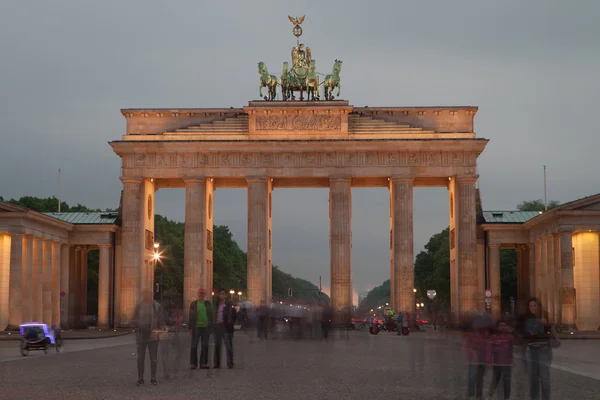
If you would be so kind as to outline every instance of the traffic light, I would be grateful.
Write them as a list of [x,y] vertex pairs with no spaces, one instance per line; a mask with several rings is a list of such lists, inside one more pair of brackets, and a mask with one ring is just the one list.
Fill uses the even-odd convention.
[[288,288],[288,297],[292,297],[292,288]]

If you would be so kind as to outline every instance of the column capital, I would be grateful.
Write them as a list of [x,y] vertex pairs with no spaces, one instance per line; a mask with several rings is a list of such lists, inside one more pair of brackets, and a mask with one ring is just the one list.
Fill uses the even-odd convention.
[[455,178],[456,181],[462,183],[473,183],[477,181],[479,177],[479,175],[474,174],[471,174],[467,175],[456,175]]
[[190,184],[199,183],[204,183],[209,179],[203,176],[199,176],[197,177],[184,177],[183,180],[186,185]]
[[332,182],[350,182],[351,180],[351,176],[349,175],[333,175],[329,176],[329,181]]
[[499,244],[492,243],[488,243],[488,248],[500,248],[501,245]]
[[268,182],[269,178],[270,177],[264,176],[247,176],[245,179],[247,183],[264,183]]
[[415,177],[414,175],[395,175],[390,177],[389,176],[388,181],[391,183],[411,183],[411,185],[414,181]]
[[98,247],[98,248],[102,249],[100,248],[110,248],[113,246],[109,244],[99,244]]
[[140,177],[120,177],[121,182],[124,184],[141,184],[143,181],[144,180]]

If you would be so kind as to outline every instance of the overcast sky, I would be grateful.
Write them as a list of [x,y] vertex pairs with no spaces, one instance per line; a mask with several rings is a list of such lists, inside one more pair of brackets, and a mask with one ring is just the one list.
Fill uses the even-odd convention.
[[[543,164],[548,166],[548,198],[564,202],[599,192],[598,172],[600,81],[600,2],[596,0],[565,0],[310,1],[44,0],[2,0],[0,4],[0,194],[6,198],[28,195],[44,197],[56,194],[57,168],[62,168],[62,198],[69,203],[104,208],[118,206],[120,190],[120,161],[106,142],[120,138],[126,126],[120,108],[153,107],[240,107],[258,97],[257,61],[264,61],[277,76],[295,41],[287,15],[305,16],[303,41],[319,61],[319,72],[328,73],[335,59],[343,60],[341,97],[356,106],[479,105],[474,125],[478,136],[492,139],[479,159],[480,184],[484,209],[514,209],[519,202],[543,197]],[[317,283],[322,274],[324,287],[329,287],[328,196],[327,189],[276,189],[273,195],[273,262],[289,272]],[[384,189],[353,189],[353,276],[355,289],[362,292],[389,278],[388,192]],[[446,189],[415,189],[415,255],[433,235],[448,225]],[[215,223],[229,225],[241,247],[246,248],[246,191],[239,189],[219,189],[215,195]],[[184,218],[184,190],[160,190],[157,194],[157,211],[176,221]]]

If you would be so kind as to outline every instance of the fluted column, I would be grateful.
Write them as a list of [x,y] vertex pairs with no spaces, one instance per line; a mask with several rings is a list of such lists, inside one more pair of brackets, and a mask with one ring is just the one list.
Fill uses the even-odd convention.
[[351,267],[352,253],[351,204],[351,181],[349,177],[331,177],[330,182],[330,249],[331,283],[330,295],[331,299],[331,304],[335,312],[342,312],[342,315],[349,314],[352,304],[352,283],[351,279],[352,271]]
[[51,326],[52,320],[52,246],[52,242],[49,240],[43,240],[42,247],[42,321]]
[[518,313],[522,314],[526,311],[524,306],[530,295],[530,275],[531,271],[530,264],[530,249],[528,245],[519,245],[517,248],[517,266],[518,270],[517,279],[517,299],[516,308]]
[[110,285],[109,279],[110,255],[110,245],[99,245],[99,262],[98,285],[98,327],[108,327],[109,323],[109,303],[110,295],[109,291]]
[[60,293],[64,292],[65,295],[59,298],[59,304],[60,326],[65,327],[69,325],[69,303],[71,296],[69,285],[70,273],[70,252],[71,250],[69,245],[63,244],[60,249]]
[[[212,243],[208,246],[206,213],[207,207],[207,179],[203,178],[199,179],[186,179],[185,182],[186,191],[184,249],[184,303],[187,307],[193,300],[197,298],[197,292],[200,287],[204,287],[209,293],[213,288],[206,287],[208,275],[206,266],[207,248],[212,247]],[[184,312],[184,317],[187,322],[187,317]]]
[[60,304],[61,282],[60,278],[61,268],[61,244],[58,242],[51,242],[51,286],[50,297],[51,301],[50,320],[51,325],[60,326]]
[[119,326],[132,326],[134,317],[133,314],[138,301],[138,295],[141,275],[140,271],[144,266],[144,232],[142,228],[141,191],[142,179],[122,178],[123,186],[123,195],[121,241],[122,245],[121,276],[120,301],[120,317]]
[[561,273],[560,294],[561,302],[562,324],[571,327],[575,327],[576,305],[576,293],[574,285],[573,255],[572,250],[573,246],[572,241],[572,232],[560,232],[560,253]]
[[414,265],[413,210],[413,177],[390,177],[391,214],[392,273],[390,284],[391,292],[395,295],[391,297],[392,308],[397,312],[409,313],[413,314],[415,305],[414,294]]
[[475,263],[477,236],[476,238],[476,191],[475,184],[478,176],[461,176],[456,178],[456,197],[455,201],[457,206],[456,213],[456,241],[458,249],[457,254],[457,258],[456,272],[458,276],[458,284],[459,314],[461,314],[475,310],[477,305],[477,267]]
[[31,288],[32,292],[31,299],[31,317],[33,321],[41,322],[43,317],[42,309],[43,295],[43,240],[37,237],[33,237],[33,258],[32,265]]
[[500,245],[496,244],[488,244],[489,256],[489,273],[490,289],[492,293],[492,301],[491,306],[492,314],[495,319],[499,319],[501,316],[501,276],[500,253]]
[[536,261],[537,247],[536,243],[529,243],[529,291],[527,299],[521,299],[521,301],[525,301],[529,299],[528,298],[536,296],[536,278],[537,280],[536,271]]
[[562,319],[562,310],[560,298],[561,276],[561,260],[560,237],[560,233],[554,232],[552,237],[553,243],[553,285],[552,292],[554,311],[554,318],[553,322],[557,325],[561,323]]
[[555,316],[554,302],[555,298],[554,293],[554,270],[555,266],[554,259],[554,240],[552,236],[548,236],[546,242],[547,242],[546,247],[547,254],[546,259],[547,259],[546,268],[546,284],[545,282],[546,290],[546,303],[544,306],[547,312],[550,319],[553,323],[556,321]]
[[22,311],[22,287],[24,282],[23,277],[24,264],[27,262],[26,235],[12,235],[11,246],[10,275],[9,300],[9,311],[8,326],[12,328],[16,328],[23,322]]
[[88,248],[82,248],[80,254],[80,279],[79,283],[80,287],[80,305],[79,314],[84,321],[86,320],[87,312],[87,300],[88,278]]
[[11,260],[11,243],[12,239],[10,235],[0,233],[0,331],[4,330],[7,327],[9,318],[9,296]]
[[269,197],[271,190],[271,186],[270,179],[266,177],[251,177],[247,178],[248,188],[248,200],[247,271],[247,283],[248,297],[254,306],[260,305],[261,301],[269,301],[269,295],[271,291],[269,287],[270,279],[270,272],[269,267],[271,251],[269,237]]
[[69,325],[72,328],[76,327],[80,322],[80,312],[79,312],[81,300],[81,289],[80,285],[81,273],[81,247],[77,246],[78,247],[71,247],[70,252],[69,288]]
[[548,286],[547,279],[548,247],[548,241],[546,237],[541,237],[541,253],[540,276],[540,294],[539,301],[541,302],[543,309],[547,311],[547,292]]

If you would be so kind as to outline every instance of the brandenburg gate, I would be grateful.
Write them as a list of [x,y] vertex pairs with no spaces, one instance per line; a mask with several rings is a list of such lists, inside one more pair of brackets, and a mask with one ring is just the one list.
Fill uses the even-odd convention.
[[[192,302],[199,287],[213,288],[213,192],[220,188],[248,188],[247,294],[254,306],[271,299],[272,238],[272,191],[278,188],[329,187],[331,302],[335,310],[349,310],[352,304],[352,241],[351,188],[356,187],[381,187],[390,190],[390,255],[391,301],[395,310],[413,312],[414,305],[413,191],[415,187],[448,187],[451,260],[451,310],[457,315],[477,308],[484,291],[483,265],[477,266],[476,198],[477,160],[489,140],[476,137],[473,125],[477,107],[356,107],[333,96],[335,87],[339,90],[340,61],[336,60],[332,73],[318,83],[310,101],[302,96],[311,92],[309,78],[314,77],[315,65],[309,49],[299,42],[292,50],[292,69],[288,72],[286,62],[281,82],[267,72],[264,63],[259,64],[260,82],[270,90],[264,100],[250,102],[242,108],[164,109],[125,109],[121,111],[126,120],[126,132],[122,139],[109,143],[122,160],[122,224],[120,252],[121,263],[115,284],[118,292],[116,304],[121,326],[130,326],[139,293],[153,286],[154,195],[157,190],[167,188],[185,188],[184,306]],[[278,100],[271,85],[273,78],[282,89],[282,100]],[[294,33],[297,37],[302,20],[294,19]],[[325,96],[320,100],[318,86],[324,86]]]

